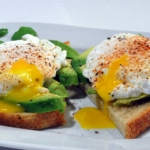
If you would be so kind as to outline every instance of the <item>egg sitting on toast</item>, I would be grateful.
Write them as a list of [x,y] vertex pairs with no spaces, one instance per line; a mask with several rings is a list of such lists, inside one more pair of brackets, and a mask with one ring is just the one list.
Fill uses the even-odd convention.
[[[1,101],[2,104],[0,106],[3,107],[4,105],[8,108],[7,103],[4,103],[11,99],[18,100],[23,100],[21,101],[32,99],[32,98],[49,92],[48,88],[43,87],[43,83],[48,79],[52,78],[56,76],[56,72],[63,66],[67,65],[66,56],[66,50],[62,51],[61,47],[56,46],[52,43],[47,40],[41,40],[38,38],[28,34],[23,36],[23,40],[12,41],[1,44],[0,45],[0,97],[5,100],[7,101]],[[10,112],[20,111],[22,110],[16,110],[16,108],[10,107],[14,110],[8,109],[9,113]],[[1,107],[0,110],[2,111]]]
[[120,99],[125,99],[139,96],[143,94],[150,95],[150,39],[142,36],[128,33],[121,33],[115,35],[112,37],[107,39],[96,46],[89,54],[86,61],[86,66],[83,71],[83,75],[90,80],[94,89],[95,89],[101,98],[105,101]]

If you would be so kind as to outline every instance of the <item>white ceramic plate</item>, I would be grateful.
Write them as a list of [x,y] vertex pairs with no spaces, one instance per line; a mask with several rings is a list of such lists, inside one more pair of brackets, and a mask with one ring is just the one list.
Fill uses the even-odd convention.
[[[82,91],[77,89],[79,93],[74,97],[70,98],[67,109],[66,113],[67,125],[56,128],[53,128],[40,131],[36,131],[0,126],[0,146],[15,148],[26,149],[46,150],[55,149],[59,150],[68,149],[68,150],[75,149],[79,150],[84,149],[88,150],[90,149],[94,150],[101,149],[121,150],[128,149],[133,149],[140,150],[144,148],[149,149],[150,148],[149,143],[150,139],[150,135],[149,130],[145,131],[141,136],[136,139],[132,140],[125,140],[117,129],[89,130],[85,130],[80,128],[79,124],[73,120],[73,113],[81,107],[90,106],[94,106],[92,102],[86,96]],[[121,32],[128,32],[126,31],[119,31],[98,29],[69,26],[57,25],[53,24],[31,23],[0,23],[0,28],[8,28],[9,32],[7,36],[1,39],[0,40],[7,41],[11,39],[12,34],[16,31],[22,26],[28,26],[34,28],[37,32],[40,38],[50,39],[54,39],[62,41],[67,41],[68,39],[71,43],[72,47],[76,49],[80,52],[82,52],[88,48],[97,44],[108,37]],[[148,37],[150,37],[150,33],[140,33]],[[95,133],[96,130],[99,133]]]

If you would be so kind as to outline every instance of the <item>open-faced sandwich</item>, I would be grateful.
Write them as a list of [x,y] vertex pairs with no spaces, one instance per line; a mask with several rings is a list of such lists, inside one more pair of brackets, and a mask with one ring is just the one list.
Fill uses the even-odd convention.
[[[1,42],[0,47],[0,125],[31,129],[43,129],[48,127],[61,125],[65,123],[64,113],[66,106],[65,98],[68,97],[68,93],[66,90],[65,86],[78,85],[78,78],[76,73],[66,59],[74,57],[79,54],[64,43],[56,41],[49,42],[51,41],[44,39],[42,40],[32,35],[37,34],[30,28],[26,27],[21,27],[14,35],[12,38],[13,41],[7,42]],[[55,42],[62,45],[66,48],[70,48],[69,53],[65,50],[53,43]],[[25,34],[27,30],[34,34]],[[71,80],[66,80],[66,78]],[[69,70],[66,72],[65,70]]]
[[[93,48],[85,52],[79,57],[82,67],[77,64],[72,64],[76,69],[87,92],[91,99],[100,109],[104,111],[108,110],[109,117],[116,125],[125,138],[135,138],[146,129],[150,126],[150,103],[149,99],[150,93],[150,39],[143,36],[127,33],[120,33],[122,34],[117,34],[103,41],[99,44]],[[89,81],[85,80],[88,79]]]

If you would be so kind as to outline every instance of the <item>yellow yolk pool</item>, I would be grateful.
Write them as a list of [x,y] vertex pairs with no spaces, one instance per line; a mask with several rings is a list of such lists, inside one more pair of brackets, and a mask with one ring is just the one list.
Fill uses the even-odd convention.
[[111,93],[114,88],[118,85],[122,83],[121,81],[116,78],[116,73],[120,66],[121,65],[128,65],[128,60],[127,62],[128,56],[129,55],[125,55],[113,61],[108,69],[108,73],[103,75],[101,76],[103,77],[99,77],[96,83],[96,91],[97,91],[99,96],[102,98],[103,102],[103,111],[99,110],[98,108],[90,107],[86,107],[81,109],[77,112],[75,114],[74,118],[78,121],[82,128],[88,129],[101,128],[115,128],[115,126],[113,122],[109,119],[107,110],[108,104],[108,103],[111,99],[111,97],[109,93]]
[[79,110],[79,111],[75,113],[74,117],[80,124],[82,128],[87,129],[103,128],[115,128],[115,126],[113,122],[109,119],[107,115],[104,115],[104,113],[98,109],[93,107],[86,107]]
[[37,68],[36,66],[28,63],[25,60],[21,59],[12,64],[12,67],[7,73],[11,75],[16,75],[22,80],[18,80],[18,85],[13,87],[0,101],[0,112],[21,112],[25,110],[20,106],[17,104],[13,104],[9,102],[7,102],[7,100],[22,101],[30,100],[31,99],[41,94],[42,94],[39,90],[42,86],[44,78],[42,74]]
[[12,104],[8,102],[2,101],[0,101],[0,112],[3,112],[8,113],[6,112],[10,113],[13,112],[11,113],[20,112],[24,112],[24,108],[19,105],[15,104]]

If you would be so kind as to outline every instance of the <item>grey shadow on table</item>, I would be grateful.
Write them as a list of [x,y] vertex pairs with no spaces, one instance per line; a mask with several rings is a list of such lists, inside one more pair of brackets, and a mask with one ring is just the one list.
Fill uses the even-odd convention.
[[73,126],[75,122],[73,118],[74,113],[72,113],[72,114],[68,112],[72,111],[70,112],[75,111],[76,108],[75,103],[79,102],[80,100],[86,97],[86,95],[84,91],[79,87],[81,86],[72,86],[68,88],[67,89],[70,95],[69,98],[66,99],[67,106],[65,115],[67,122],[68,120],[66,127],[71,127]]
[[86,95],[84,91],[78,86],[70,86],[72,87],[67,87],[67,91],[69,92],[69,98],[66,98],[65,100],[67,105],[65,113],[65,118],[67,122],[66,123],[64,126],[54,127],[52,127],[52,129],[59,128],[59,129],[62,128],[69,128],[73,126],[74,126],[75,122],[73,118],[74,113],[73,113],[75,110],[76,109],[75,104],[76,103],[82,99],[86,97]]
[[74,113],[72,113],[72,114],[68,112],[72,111],[70,112],[75,111],[76,108],[75,103],[76,103],[82,99],[86,97],[86,95],[84,91],[79,87],[81,86],[72,86],[66,89],[68,90],[70,96],[68,96],[70,97],[66,99],[67,106],[66,108],[65,117],[67,121],[67,122],[66,126],[63,127],[69,128],[67,127],[71,127],[73,126],[75,122],[73,118]]

